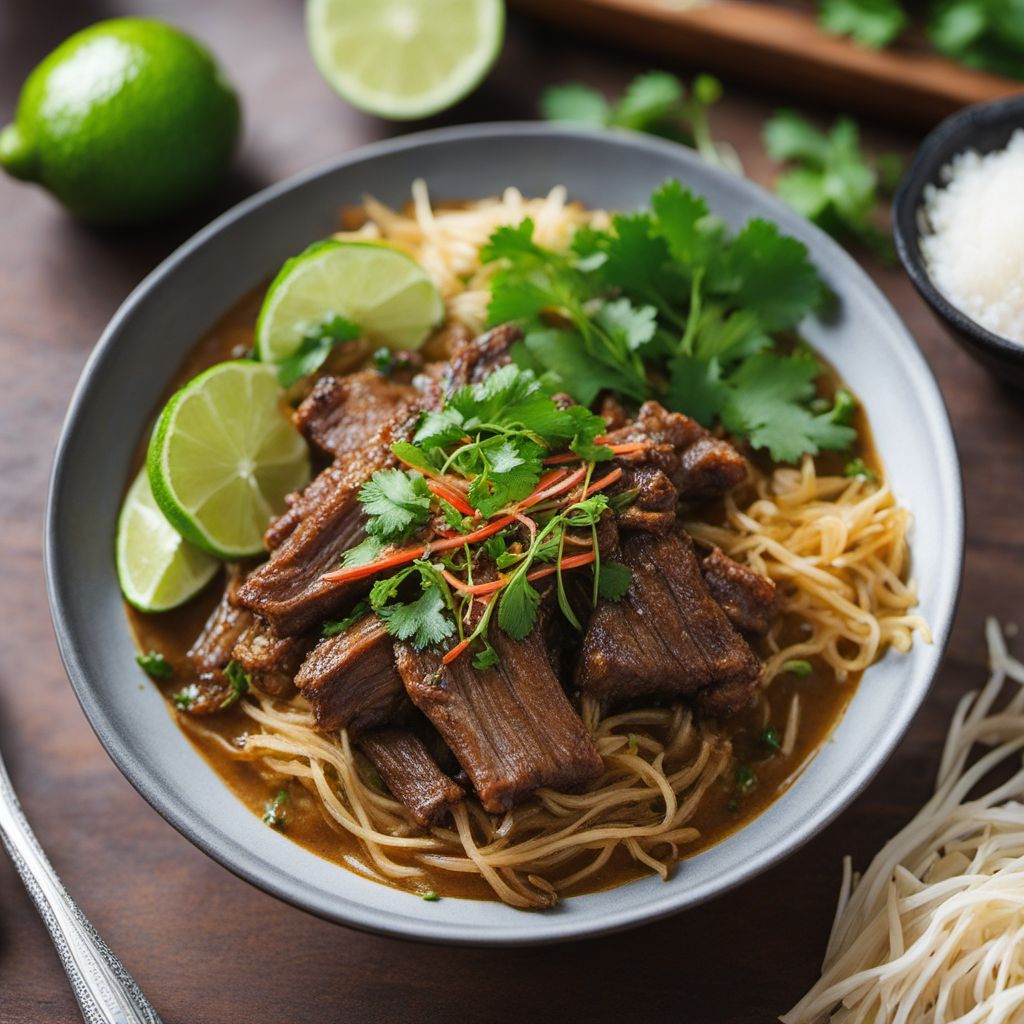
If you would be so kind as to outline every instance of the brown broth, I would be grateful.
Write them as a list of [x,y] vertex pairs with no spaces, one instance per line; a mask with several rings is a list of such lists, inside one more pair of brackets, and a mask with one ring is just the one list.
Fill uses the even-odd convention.
[[[717,843],[753,820],[787,789],[832,732],[856,690],[858,677],[842,682],[818,666],[804,679],[790,673],[778,676],[763,696],[770,708],[768,722],[782,737],[792,696],[799,693],[801,704],[800,731],[792,754],[772,756],[759,737],[764,727],[761,705],[729,721],[724,727],[734,747],[734,761],[703,799],[693,822],[702,838],[683,852],[687,858]],[[164,613],[147,615],[125,606],[138,649],[161,652],[173,667],[176,679],[158,684],[184,733],[240,800],[259,817],[282,787],[280,780],[253,763],[232,757],[217,739],[232,743],[246,732],[250,721],[239,709],[199,719],[175,712],[171,695],[190,674],[186,652],[222,593],[223,577],[219,576],[198,596],[180,608]],[[381,878],[364,860],[357,840],[330,823],[314,798],[299,784],[288,784],[286,836],[312,852],[369,878],[412,892],[432,888],[443,896],[494,900],[490,886],[474,875],[426,871],[426,878],[408,881]],[[262,289],[245,297],[203,337],[185,360],[173,386],[180,386],[200,371],[223,359],[240,357],[252,347],[253,327],[262,297]],[[617,850],[604,867],[567,895],[606,890],[650,873],[623,850]],[[872,468],[880,468],[863,415],[858,413],[859,454]],[[736,792],[736,771],[740,763],[752,767],[757,784],[739,799]],[[841,472],[846,455],[823,455],[818,462],[824,472]],[[356,351],[333,371],[343,372],[368,353]],[[439,356],[442,340],[438,337],[431,346]],[[801,624],[795,620],[783,628],[797,630]],[[142,463],[144,444],[138,452],[137,465]]]

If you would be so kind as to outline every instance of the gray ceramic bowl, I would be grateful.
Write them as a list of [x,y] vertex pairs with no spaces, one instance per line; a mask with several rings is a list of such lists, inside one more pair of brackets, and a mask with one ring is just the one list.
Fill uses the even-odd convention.
[[[219,218],[167,259],[132,293],[103,334],[74,395],[57,452],[48,507],[45,567],[58,642],[71,682],[98,737],[132,784],[180,832],[235,873],[287,901],[338,922],[397,936],[444,942],[519,944],[555,941],[619,929],[685,909],[750,879],[817,833],[856,796],[888,757],[924,698],[942,656],[958,592],[962,554],[962,492],[957,457],[948,418],[930,370],[894,310],[850,257],[830,239],[754,185],[707,166],[685,148],[647,137],[527,123],[449,128],[371,146],[262,192]],[[543,193],[558,182],[586,204],[624,209],[643,207],[653,188],[672,175],[708,197],[713,209],[734,225],[762,215],[803,240],[840,301],[840,314],[829,322],[807,321],[803,332],[863,399],[896,492],[917,515],[912,543],[922,611],[934,628],[934,645],[917,644],[908,656],[889,655],[869,670],[836,733],[788,791],[748,828],[682,864],[667,884],[651,877],[608,892],[571,899],[552,912],[525,913],[494,903],[447,899],[434,904],[362,879],[301,849],[265,826],[236,800],[178,730],[154,686],[142,686],[112,564],[115,522],[135,446],[169,381],[198,336],[244,293],[266,278],[289,256],[336,227],[339,206],[354,203],[367,191],[392,204],[404,201],[416,176],[424,176],[435,199],[486,196],[514,183],[527,194]]]

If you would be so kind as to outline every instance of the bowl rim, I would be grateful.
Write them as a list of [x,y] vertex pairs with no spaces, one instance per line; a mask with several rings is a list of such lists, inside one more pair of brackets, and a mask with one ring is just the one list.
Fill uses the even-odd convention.
[[929,272],[920,247],[922,232],[918,216],[923,207],[923,192],[955,155],[974,148],[971,140],[976,127],[1000,124],[1012,117],[1017,117],[1017,126],[1024,130],[1024,92],[989,102],[968,106],[947,117],[928,133],[918,150],[893,199],[892,218],[893,236],[898,257],[916,289],[929,304],[954,330],[967,337],[989,356],[1016,366],[1024,367],[1024,346],[1000,335],[985,327],[958,307],[936,286]]
[[945,653],[961,589],[965,537],[963,482],[952,424],[934,373],[890,302],[847,251],[755,183],[713,169],[782,227],[813,234],[830,250],[835,274],[850,279],[874,297],[901,328],[906,343],[897,350],[909,376],[918,383],[935,433],[935,452],[948,474],[943,496],[954,550],[946,552],[945,590],[940,604],[941,620],[933,623],[933,645],[921,655],[928,659],[913,699],[905,699],[870,748],[872,753],[838,783],[831,797],[803,816],[777,845],[762,856],[755,867],[723,873],[707,891],[670,890],[656,903],[638,903],[598,915],[523,916],[523,925],[476,927],[401,917],[397,923],[380,907],[348,901],[342,909],[319,902],[315,891],[257,858],[234,861],[209,826],[189,813],[123,746],[88,678],[77,639],[68,625],[71,598],[59,568],[58,506],[69,447],[88,400],[90,383],[110,357],[123,326],[162,279],[224,229],[278,198],[345,167],[427,145],[502,138],[557,137],[631,146],[638,154],[659,154],[710,172],[700,157],[673,142],[629,132],[600,130],[540,122],[491,122],[428,130],[358,147],[263,189],[224,212],[173,251],[136,286],[111,319],[86,362],[72,396],[56,448],[45,512],[44,561],[48,599],[62,662],[83,711],[108,755],[143,798],[183,836],[233,873],[266,892],[322,918],[376,934],[444,944],[506,947],[552,943],[607,934],[666,917],[725,893],[781,861],[823,829],[865,789],[897,746],[930,690]]

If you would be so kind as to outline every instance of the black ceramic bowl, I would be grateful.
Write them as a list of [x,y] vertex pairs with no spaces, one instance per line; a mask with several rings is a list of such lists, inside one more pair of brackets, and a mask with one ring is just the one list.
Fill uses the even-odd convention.
[[894,240],[899,257],[917,289],[958,342],[977,360],[1006,382],[1024,388],[1024,346],[1012,342],[983,327],[952,304],[932,282],[920,246],[920,238],[928,229],[923,213],[924,191],[929,184],[941,185],[940,171],[958,154],[970,149],[985,153],[1004,148],[1015,130],[1024,127],[1024,94],[993,102],[969,107],[947,118],[926,137],[896,195],[893,210]]

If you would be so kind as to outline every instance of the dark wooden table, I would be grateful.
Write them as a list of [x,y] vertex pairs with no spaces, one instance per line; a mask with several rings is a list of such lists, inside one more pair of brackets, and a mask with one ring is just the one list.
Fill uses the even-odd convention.
[[[897,753],[870,788],[834,825],[786,862],[708,906],[622,935],[535,950],[455,950],[386,940],[321,922],[246,885],[200,853],[163,822],[128,785],[95,740],[66,681],[55,646],[45,597],[41,549],[42,519],[51,455],[64,410],[82,365],[106,321],[141,276],[214,213],[250,192],[341,151],[398,130],[349,109],[321,81],[306,54],[300,5],[292,0],[145,0],[133,6],[99,0],[4,4],[0,19],[0,113],[6,121],[29,67],[70,32],[100,18],[143,11],[173,20],[208,42],[225,62],[244,99],[247,127],[236,175],[206,207],[166,229],[102,234],[77,226],[38,191],[0,180],[0,544],[0,742],[28,816],[68,886],[170,1023],[359,1021],[683,1020],[697,1024],[764,1022],[788,1008],[814,978],[832,914],[842,853],[852,852],[861,865],[925,798],[951,710],[960,694],[984,676],[983,620],[990,613],[1012,620],[1024,609],[1024,399],[1001,388],[948,341],[898,269],[871,269],[910,326],[940,378],[960,443],[968,501],[968,555],[963,597],[948,657],[935,689]],[[615,91],[647,63],[640,54],[621,54],[514,17],[501,64],[478,94],[445,117],[449,122],[534,117],[540,89],[549,82],[579,77]],[[47,938],[11,867],[0,857],[0,1020],[5,1024],[46,1024],[76,1020],[75,1005]],[[766,182],[772,173],[759,144],[759,125],[784,96],[753,95],[728,82],[728,96],[714,118],[717,133],[737,147],[753,177]],[[917,137],[872,129],[869,140],[910,152]]]

